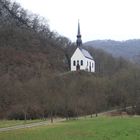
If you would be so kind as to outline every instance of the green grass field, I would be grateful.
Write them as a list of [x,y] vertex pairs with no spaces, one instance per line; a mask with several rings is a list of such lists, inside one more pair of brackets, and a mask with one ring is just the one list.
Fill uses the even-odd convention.
[[84,119],[69,121],[59,123],[51,125],[38,127],[31,128],[6,132],[1,132],[0,135],[0,140],[140,140],[140,118],[138,117],[127,117],[123,118],[117,117],[101,117],[97,118],[89,119]]

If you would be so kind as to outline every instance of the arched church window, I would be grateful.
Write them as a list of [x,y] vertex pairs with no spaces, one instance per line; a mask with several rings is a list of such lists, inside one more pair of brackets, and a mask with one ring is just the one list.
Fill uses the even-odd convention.
[[83,65],[83,60],[81,60],[81,65]]
[[73,64],[74,67],[76,65],[76,61],[74,59]]
[[77,60],[77,66],[79,64],[79,60]]

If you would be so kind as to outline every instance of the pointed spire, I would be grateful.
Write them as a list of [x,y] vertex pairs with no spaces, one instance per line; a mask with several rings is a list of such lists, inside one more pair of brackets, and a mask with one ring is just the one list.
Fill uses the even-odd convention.
[[78,34],[77,35],[81,36],[80,33],[80,24],[78,19]]
[[80,23],[78,19],[78,29],[77,38],[77,42],[76,40],[77,47],[80,47],[82,44],[81,36],[80,29]]

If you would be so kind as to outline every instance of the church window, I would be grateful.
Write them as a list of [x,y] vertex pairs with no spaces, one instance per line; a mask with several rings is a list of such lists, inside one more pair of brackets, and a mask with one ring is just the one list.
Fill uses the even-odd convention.
[[79,64],[79,60],[77,60],[77,66]]
[[77,65],[76,64],[75,59],[73,62],[73,66]]
[[83,65],[83,60],[81,60],[81,65]]

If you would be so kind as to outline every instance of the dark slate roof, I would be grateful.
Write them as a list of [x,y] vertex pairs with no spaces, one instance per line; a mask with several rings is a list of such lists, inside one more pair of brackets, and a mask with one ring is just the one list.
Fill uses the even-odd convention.
[[80,48],[80,49],[82,53],[85,57],[93,60],[93,58],[87,50]]

